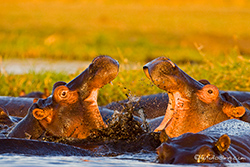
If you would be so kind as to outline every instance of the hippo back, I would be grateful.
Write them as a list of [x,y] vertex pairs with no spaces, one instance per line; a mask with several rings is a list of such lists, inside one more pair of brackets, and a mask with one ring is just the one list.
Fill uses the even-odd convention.
[[165,142],[161,144],[161,146],[157,148],[158,159],[160,163],[180,164],[203,163],[231,163],[246,162],[250,162],[250,144],[249,140],[250,136],[250,124],[240,120],[234,119],[230,119],[217,124],[198,133],[186,133],[178,137],[169,139]]
[[231,119],[224,121],[206,129],[198,133],[203,134],[204,134],[212,136],[220,136],[226,133],[227,135],[234,136],[241,136],[250,135],[250,124],[246,122],[240,120],[234,119]]

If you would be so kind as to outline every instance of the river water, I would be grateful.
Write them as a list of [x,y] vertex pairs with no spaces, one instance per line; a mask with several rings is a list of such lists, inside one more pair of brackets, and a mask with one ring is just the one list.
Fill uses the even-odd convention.
[[132,155],[123,155],[115,157],[93,157],[85,156],[87,157],[73,156],[30,156],[20,155],[8,154],[0,155],[0,165],[4,167],[29,167],[27,166],[34,167],[54,167],[58,166],[67,167],[77,167],[81,166],[96,167],[108,167],[112,166],[119,167],[159,167],[163,166],[174,167],[182,167],[186,166],[191,167],[217,166],[238,167],[243,167],[250,166],[250,164],[224,164],[220,164],[186,165],[179,165],[163,164],[159,164],[151,162],[150,158],[154,158],[153,154],[149,155],[145,154],[137,155],[136,154]]
[[90,63],[90,61],[81,61],[69,60],[71,61],[63,60],[56,60],[38,59],[7,59],[0,62],[0,65],[1,73],[6,73],[11,74],[9,73],[15,74],[19,74],[28,73],[32,71],[36,72],[47,71],[52,71],[69,73],[70,74],[75,72],[80,69],[85,69]]
[[[93,157],[85,156],[87,157],[73,156],[27,156],[21,155],[7,154],[3,154],[5,155],[0,155],[0,165],[1,163],[5,167],[28,167],[26,166],[38,167],[47,166],[45,167],[58,166],[67,166],[71,167],[80,166],[86,166],[93,167],[100,166],[98,167],[107,166],[117,166],[121,167],[132,166],[132,167],[139,166],[145,166],[143,167],[150,166],[150,167],[157,166],[162,166],[162,164],[160,164],[149,162],[144,162],[147,161],[151,161],[151,160],[155,155],[152,154],[148,155],[144,154],[138,155],[125,155],[114,157]],[[137,160],[137,159],[141,159],[142,160]]]
[[[42,155],[51,155],[49,156],[40,156],[28,155],[9,153],[0,154],[0,166],[9,167],[28,167],[26,166],[38,167],[47,166],[45,167],[58,166],[67,166],[71,167],[80,166],[100,167],[109,166],[125,167],[129,166],[134,167],[156,167],[161,166],[180,167],[189,166],[187,167],[200,166],[214,166],[241,167],[250,166],[250,163],[238,163],[216,164],[210,164],[182,165],[160,164],[155,162],[157,155],[155,151],[150,151],[142,150],[138,153],[131,153],[127,152],[120,154],[110,154],[110,156],[103,156],[103,154],[99,154],[98,156],[60,156],[63,154],[59,154],[59,156],[53,156],[57,154],[51,154],[51,152],[39,152]],[[226,121],[225,121],[199,132],[204,134],[217,136],[221,136],[226,131],[228,135],[235,135],[240,136],[245,134],[249,135],[250,127],[248,123],[239,120],[231,119]],[[49,144],[48,148],[43,145],[39,145],[43,151],[49,150],[55,146]],[[2,147],[3,150],[9,147],[10,148],[14,146],[13,141],[12,142],[12,146]],[[28,150],[25,144],[25,148],[20,147],[19,150],[24,149]],[[37,140],[32,142],[37,143]],[[62,150],[66,151],[65,149]]]
[[[70,74],[74,73],[80,69],[83,71],[84,69],[88,67],[91,62],[91,61],[68,60],[60,60],[40,59],[29,58],[27,59],[7,59],[1,60],[0,58],[0,72],[3,73],[22,74],[31,72],[37,72],[48,71],[53,72],[51,71],[58,72],[63,72],[69,74]],[[142,65],[139,63],[127,63],[125,64],[120,64],[120,69],[126,69],[130,70],[139,69],[137,68],[142,69]]]

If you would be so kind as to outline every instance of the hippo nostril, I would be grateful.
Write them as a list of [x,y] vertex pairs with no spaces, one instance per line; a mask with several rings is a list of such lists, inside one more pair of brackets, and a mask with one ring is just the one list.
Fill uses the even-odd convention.
[[169,164],[173,164],[175,160],[175,158],[172,158],[169,162]]
[[92,63],[94,63],[104,57],[107,57],[103,55],[101,56],[95,57],[92,61]]
[[44,102],[43,101],[45,100],[41,99],[38,99],[38,101],[36,103],[39,108],[41,108],[43,106]]
[[169,58],[167,62],[169,62],[172,66],[174,69],[176,66]]
[[36,103],[39,99],[40,98],[34,98],[33,103]]
[[146,66],[147,65],[143,66],[143,70],[147,70],[149,68]]

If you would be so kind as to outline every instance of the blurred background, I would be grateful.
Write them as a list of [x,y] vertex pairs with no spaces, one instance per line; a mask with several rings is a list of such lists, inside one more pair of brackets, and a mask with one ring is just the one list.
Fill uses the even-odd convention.
[[[58,1],[40,0],[9,0],[0,2],[0,45],[1,81],[3,85],[0,89],[0,95],[10,95],[17,96],[20,90],[30,91],[43,90],[45,86],[51,89],[54,82],[58,80],[68,81],[77,75],[83,69],[87,67],[86,63],[76,72],[69,74],[60,71],[30,71],[25,74],[14,74],[6,73],[4,63],[9,61],[9,66],[14,63],[13,59],[20,61],[25,60],[23,66],[27,65],[28,60],[34,59],[40,62],[46,60],[51,62],[42,66],[52,66],[55,61],[61,60],[66,61],[65,66],[72,61],[89,62],[98,55],[108,55],[118,60],[121,65],[119,77],[114,81],[116,86],[104,88],[100,94],[104,104],[114,100],[127,98],[124,92],[131,90],[132,94],[141,95],[162,92],[157,88],[153,87],[141,70],[144,63],[162,55],[168,57],[195,79],[207,79],[221,89],[228,90],[239,90],[250,91],[249,85],[250,81],[249,66],[250,60],[250,0],[244,0],[192,0],[188,1],[176,0],[122,0],[118,1],[110,0],[62,0]],[[33,65],[34,69],[39,63]]]

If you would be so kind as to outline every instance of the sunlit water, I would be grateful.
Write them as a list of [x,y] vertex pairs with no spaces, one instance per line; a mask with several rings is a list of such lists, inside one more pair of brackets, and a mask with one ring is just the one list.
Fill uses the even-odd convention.
[[128,154],[122,155],[115,157],[93,157],[85,156],[87,157],[73,156],[27,156],[23,155],[3,154],[5,155],[0,155],[0,164],[4,166],[14,166],[18,167],[35,166],[37,167],[44,166],[48,167],[53,166],[68,166],[72,167],[77,166],[88,166],[92,167],[97,166],[119,166],[123,167],[128,166],[160,166],[163,164],[158,164],[151,162],[154,157],[156,156],[153,154]]
[[85,69],[91,63],[87,61],[76,61],[70,60],[72,61],[62,60],[55,60],[35,59],[8,59],[3,61],[0,64],[1,73],[6,73],[11,74],[9,73],[15,74],[19,74],[28,73],[32,71],[35,72],[48,71],[65,72],[70,74],[75,72],[80,69]]
[[91,157],[87,156],[83,157],[79,156],[32,156],[18,155],[8,154],[0,155],[0,166],[7,167],[25,167],[29,166],[36,167],[53,167],[57,166],[70,167],[82,166],[95,167],[115,166],[120,167],[156,167],[161,166],[180,167],[189,166],[187,167],[208,166],[220,166],[237,167],[241,167],[250,166],[250,164],[240,163],[242,164],[225,164],[221,165],[217,164],[195,165],[179,165],[161,164],[153,163],[151,158],[155,158],[153,154],[142,154],[138,155],[136,154],[130,155],[132,154],[127,154],[115,157]]
[[[70,60],[58,60],[40,59],[30,58],[28,59],[10,59],[2,60],[2,62],[0,58],[0,71],[1,73],[14,74],[22,74],[31,72],[40,72],[44,71],[57,72],[63,72],[69,74],[75,73],[79,70],[83,70],[88,67],[91,62],[91,61]],[[142,66],[138,63],[130,63],[120,65],[120,68],[123,68],[133,70],[138,68],[138,66],[141,70]]]

